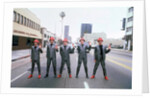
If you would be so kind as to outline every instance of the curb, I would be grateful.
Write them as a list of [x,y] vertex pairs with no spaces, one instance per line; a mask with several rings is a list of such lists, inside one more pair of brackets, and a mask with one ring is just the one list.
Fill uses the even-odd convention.
[[29,57],[31,55],[25,55],[27,56],[23,56],[15,59],[12,59],[12,61],[16,61],[21,59]]
[[[32,56],[30,55],[25,55],[27,56],[23,56],[18,58],[12,59],[12,62],[15,61],[25,58]],[[46,51],[42,52],[45,53],[45,52]]]

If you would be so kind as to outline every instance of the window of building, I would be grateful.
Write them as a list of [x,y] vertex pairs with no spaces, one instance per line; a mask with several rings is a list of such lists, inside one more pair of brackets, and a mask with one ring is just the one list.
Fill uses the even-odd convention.
[[19,38],[18,36],[13,36],[13,46],[18,46]]
[[20,21],[20,14],[18,12],[17,17],[17,23],[21,22]]
[[26,18],[26,26],[29,26],[29,19]]
[[38,30],[40,30],[40,25],[38,25]]
[[46,38],[46,34],[44,34],[45,39]]
[[24,17],[24,25],[27,26],[26,21],[26,17]]
[[128,20],[128,22],[133,21],[133,17],[129,17]]
[[21,24],[23,24],[23,16],[21,14],[20,21],[21,19]]
[[30,26],[28,26],[32,28],[32,21],[30,19]]
[[126,32],[132,32],[133,31],[133,27],[128,27],[126,30]]
[[29,27],[31,27],[31,20],[29,20]]
[[37,31],[37,24],[35,22],[35,28]]
[[31,28],[33,28],[33,21],[31,21]]
[[133,12],[133,7],[130,7],[128,10],[128,12]]
[[16,22],[16,12],[14,10],[13,21]]
[[30,38],[27,38],[26,44],[27,46],[31,46],[31,42],[32,42]]
[[33,22],[33,29],[35,29],[35,22]]

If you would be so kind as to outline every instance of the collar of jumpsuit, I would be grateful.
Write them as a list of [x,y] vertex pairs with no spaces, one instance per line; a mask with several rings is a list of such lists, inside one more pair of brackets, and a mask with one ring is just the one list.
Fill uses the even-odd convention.
[[82,48],[84,45],[85,44],[81,44]]
[[63,47],[66,49],[66,46]]

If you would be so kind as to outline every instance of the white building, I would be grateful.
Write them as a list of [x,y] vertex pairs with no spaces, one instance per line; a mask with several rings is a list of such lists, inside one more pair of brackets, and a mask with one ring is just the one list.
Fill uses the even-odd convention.
[[100,36],[105,42],[106,38],[106,33],[102,33],[104,32],[100,33],[94,33],[88,34],[84,34],[85,41],[89,42],[90,41],[92,45],[96,45],[97,44],[97,40]]
[[54,37],[56,40],[55,34],[47,30],[47,29],[43,27],[41,28],[42,40],[42,46],[44,47],[49,43],[49,39],[50,37]]
[[133,21],[134,13],[134,9],[135,8],[132,7],[128,8],[127,15],[125,23],[125,34],[124,38],[125,42],[124,45],[124,49],[131,50],[132,50],[133,44]]
[[113,38],[109,39],[111,38],[107,39],[102,43],[105,45],[107,45],[112,44],[112,48],[123,48],[124,42],[124,40],[120,39],[111,39]]
[[40,19],[33,13],[28,9],[26,8],[15,8],[13,11],[13,31],[12,31],[13,33],[12,48],[14,50],[26,49],[30,49],[33,44],[34,39],[38,39],[40,42],[41,45],[42,38],[42,34],[40,32]]

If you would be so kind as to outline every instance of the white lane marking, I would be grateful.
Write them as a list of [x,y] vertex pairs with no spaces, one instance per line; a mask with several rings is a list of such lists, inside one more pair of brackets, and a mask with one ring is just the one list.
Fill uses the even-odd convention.
[[11,83],[15,81],[27,73],[29,71],[26,71],[23,73],[11,80]]
[[84,87],[87,89],[89,89],[89,87],[88,83],[84,81]]

